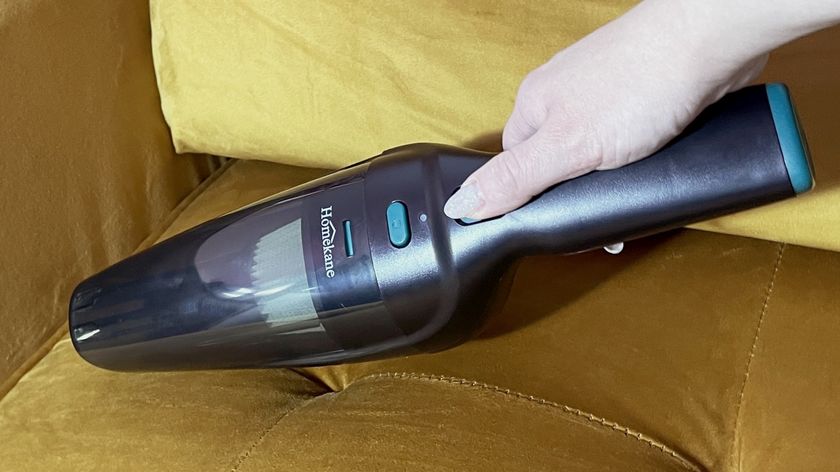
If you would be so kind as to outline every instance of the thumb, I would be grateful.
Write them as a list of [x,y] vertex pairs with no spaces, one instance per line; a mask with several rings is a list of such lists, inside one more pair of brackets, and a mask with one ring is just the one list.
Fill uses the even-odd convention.
[[594,169],[598,165],[591,159],[582,159],[578,156],[572,156],[566,146],[562,144],[563,140],[549,134],[544,126],[528,139],[493,158],[467,178],[462,186],[447,202],[444,208],[446,215],[454,219],[463,218],[484,219],[500,215],[517,208],[548,187],[556,183],[585,173]]

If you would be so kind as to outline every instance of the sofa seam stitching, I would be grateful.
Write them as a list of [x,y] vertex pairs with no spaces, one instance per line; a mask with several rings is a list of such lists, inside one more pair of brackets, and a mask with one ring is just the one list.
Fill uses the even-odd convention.
[[441,382],[453,385],[476,388],[557,409],[571,415],[582,418],[598,426],[621,433],[665,454],[674,460],[686,470],[698,472],[702,470],[699,466],[684,457],[676,451],[664,444],[642,433],[615,422],[574,407],[487,383],[450,376],[403,372],[388,372],[367,375],[354,381],[342,390],[342,392],[357,382],[390,378],[395,379],[409,379],[434,382]]
[[[738,434],[741,424],[741,415],[744,399],[753,361],[754,360],[762,328],[768,311],[769,304],[781,265],[784,253],[786,247],[786,243],[779,243],[778,250],[772,273],[769,281],[766,287],[764,299],[756,326],[751,347],[750,348],[744,370],[743,379],[738,398],[733,429],[733,437],[730,449],[730,459],[732,462],[732,467],[736,468],[735,460],[737,453],[736,447],[738,439]],[[740,470],[740,465],[737,465],[737,470]]]
[[232,472],[238,472],[246,461],[250,458],[252,453],[264,442],[266,437],[286,418],[290,415],[314,401],[326,396],[339,394],[342,392],[335,392],[328,390],[318,395],[316,395],[301,402],[283,413],[270,425],[262,431],[248,448],[237,456],[237,460],[229,470]]

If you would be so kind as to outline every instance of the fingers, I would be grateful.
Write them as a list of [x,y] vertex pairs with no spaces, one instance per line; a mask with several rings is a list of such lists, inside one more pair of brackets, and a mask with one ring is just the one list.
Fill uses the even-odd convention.
[[572,148],[564,143],[562,136],[548,131],[549,126],[538,129],[531,137],[496,156],[468,177],[460,189],[448,200],[443,211],[451,218],[460,218],[485,219],[503,214],[519,207],[536,195],[555,183],[583,174],[597,167],[597,159],[582,155],[571,156]]
[[538,125],[533,125],[529,123],[522,111],[522,106],[519,101],[515,106],[514,110],[506,124],[503,131],[502,140],[503,149],[508,150],[516,146],[531,137],[537,130]]

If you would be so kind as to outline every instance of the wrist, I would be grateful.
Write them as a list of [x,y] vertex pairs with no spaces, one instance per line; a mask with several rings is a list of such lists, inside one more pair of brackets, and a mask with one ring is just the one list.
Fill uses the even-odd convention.
[[840,22],[840,3],[836,0],[774,0],[647,0],[657,2],[666,2],[679,9],[685,21],[687,34],[697,35],[694,41],[702,47],[713,48],[719,56],[746,61],[770,52],[780,46],[798,38]]
[[653,62],[665,61],[667,65],[665,72],[675,79],[691,83],[701,80],[708,84],[724,82],[748,63],[765,54],[769,47],[755,24],[739,26],[738,13],[724,6],[712,8],[707,5],[717,4],[719,0],[645,0],[619,20],[625,23],[622,30],[629,31],[658,56]]

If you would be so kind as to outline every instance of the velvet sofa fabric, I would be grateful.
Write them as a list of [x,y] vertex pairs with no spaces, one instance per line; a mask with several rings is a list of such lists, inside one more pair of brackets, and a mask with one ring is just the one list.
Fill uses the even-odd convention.
[[160,108],[152,64],[147,4],[141,0],[110,2],[87,0],[70,2],[28,0],[0,2],[0,177],[0,326],[4,335],[0,347],[0,397],[4,394],[25,371],[66,331],[67,302],[74,285],[84,277],[130,254],[151,233],[157,230],[176,205],[218,166],[217,158],[176,156]]
[[[141,0],[116,2],[27,0],[0,3],[0,85],[2,92],[0,219],[0,326],[4,334],[0,352],[0,471],[194,470],[199,471],[332,470],[674,470],[751,471],[836,470],[840,465],[837,455],[840,390],[836,365],[840,359],[839,252],[688,229],[631,242],[619,257],[602,253],[526,258],[513,273],[509,293],[478,338],[447,352],[325,368],[129,374],[108,372],[86,364],[74,351],[65,328],[67,297],[77,281],[129,253],[250,202],[321,175],[323,171],[250,160],[226,162],[207,156],[175,156],[155,86],[147,5]],[[810,111],[805,118],[815,152],[829,154],[840,149],[829,120],[836,108],[828,89],[831,60],[820,46],[834,31],[803,41],[789,60],[798,64],[799,101]],[[785,210],[780,216],[821,238],[837,228],[832,212],[812,225]],[[831,190],[831,167],[817,167],[821,185]],[[624,4],[606,2],[597,7],[612,11]]]

